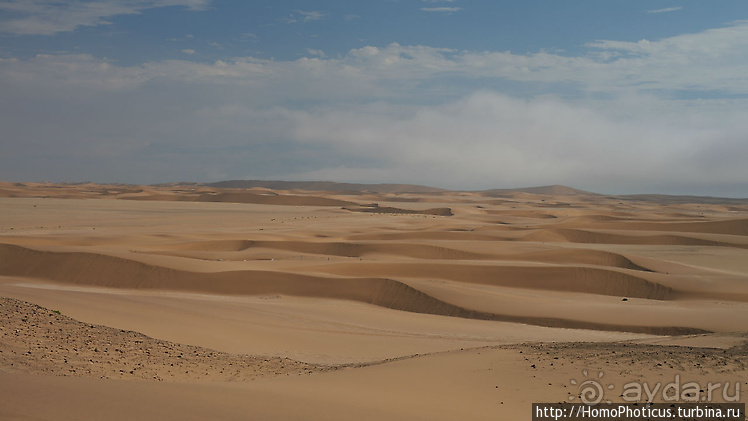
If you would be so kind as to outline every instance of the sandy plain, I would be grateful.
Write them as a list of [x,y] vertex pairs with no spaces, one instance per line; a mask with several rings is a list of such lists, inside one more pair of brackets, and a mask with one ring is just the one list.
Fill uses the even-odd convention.
[[579,400],[579,382],[604,372],[607,399],[618,401],[625,382],[671,382],[676,376],[696,382],[742,385],[740,402],[747,401],[748,261],[748,201],[705,198],[595,195],[559,186],[511,191],[453,192],[407,186],[377,186],[371,190],[322,190],[186,185],[140,186],[82,184],[0,183],[0,351],[0,420],[193,419],[531,419],[530,403]]

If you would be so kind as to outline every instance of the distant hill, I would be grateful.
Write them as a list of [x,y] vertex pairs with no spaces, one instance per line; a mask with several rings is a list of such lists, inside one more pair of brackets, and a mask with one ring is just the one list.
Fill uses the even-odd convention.
[[[287,199],[271,199],[270,196],[283,196],[283,193],[276,193],[271,190],[289,190],[338,192],[342,195],[362,195],[368,193],[398,194],[403,193],[438,195],[453,193],[466,193],[491,198],[507,197],[520,193],[553,196],[575,196],[582,200],[594,200],[604,198],[622,201],[636,201],[663,204],[679,204],[694,203],[732,205],[748,205],[748,198],[734,198],[688,195],[644,194],[614,195],[594,193],[561,185],[553,185],[533,187],[478,190],[451,190],[427,186],[408,184],[378,184],[344,183],[325,181],[234,180],[233,180],[210,183],[188,182],[176,182],[153,184],[149,186],[115,183],[100,184],[92,182],[64,182],[60,183],[46,182],[34,182],[24,183],[0,181],[0,197],[91,197],[92,193],[133,200],[189,200],[189,195],[196,197],[203,195],[198,201],[211,201],[226,199],[240,203],[280,203]],[[317,203],[313,206],[343,206],[353,203],[349,201],[335,202],[340,198],[325,200],[325,205],[316,198],[308,198],[307,203]],[[415,202],[421,199],[410,197],[388,197],[388,201]],[[252,191],[236,192],[252,188],[263,188],[269,190],[264,192]],[[172,190],[164,193],[151,188]],[[175,196],[174,193],[185,194],[188,196]],[[228,191],[216,191],[212,189],[227,189]]]
[[[206,186],[220,188],[237,188],[244,189],[261,187],[276,190],[306,190],[342,192],[352,193],[357,192],[396,193],[439,193],[455,191],[451,190],[420,185],[404,184],[376,184],[342,183],[326,181],[289,181],[267,180],[229,180],[212,183],[202,184]],[[521,188],[484,190],[475,192],[489,197],[494,196],[515,193],[528,193],[542,195],[592,195],[596,194],[561,185],[545,186]]]
[[449,190],[425,186],[405,184],[372,184],[340,183],[324,181],[288,181],[266,180],[229,180],[219,182],[204,184],[204,185],[217,188],[239,188],[243,189],[261,187],[276,190],[303,190],[343,192],[351,193],[360,192],[393,193],[439,193],[448,191]]
[[550,186],[529,187],[523,188],[501,189],[495,189],[480,191],[479,193],[489,197],[498,196],[515,193],[526,193],[542,195],[556,195],[560,196],[579,195],[597,195],[597,194],[561,185],[548,185]]
[[[458,191],[427,186],[407,184],[378,184],[344,183],[325,181],[289,181],[267,180],[229,180],[212,183],[172,183],[156,185],[165,187],[180,185],[206,186],[216,188],[232,188],[236,189],[263,188],[275,190],[300,190],[338,192],[347,194],[380,193],[415,193],[438,194]],[[688,203],[722,204],[729,205],[741,205],[748,204],[748,198],[727,198],[706,196],[651,194],[609,195],[586,191],[562,185],[548,185],[533,187],[493,189],[474,191],[470,192],[487,197],[499,197],[519,193],[555,196],[583,196],[616,198],[620,200],[642,201],[667,204]]]
[[615,197],[622,200],[630,200],[650,202],[669,204],[697,203],[710,204],[737,205],[743,205],[748,204],[748,198],[729,198],[706,196],[680,195],[646,194],[635,194],[633,195],[620,195]]

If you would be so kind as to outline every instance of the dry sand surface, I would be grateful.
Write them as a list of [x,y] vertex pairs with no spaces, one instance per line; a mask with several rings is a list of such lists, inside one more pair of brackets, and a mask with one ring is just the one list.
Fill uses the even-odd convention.
[[311,184],[326,191],[301,190],[291,182],[267,187],[190,185],[134,186],[84,184],[0,183],[0,400],[0,420],[251,419],[445,419],[531,419],[530,403],[580,400],[580,384],[590,377],[607,386],[605,398],[620,402],[625,383],[711,382],[731,385],[726,398],[715,392],[714,400],[729,400],[740,383],[740,402],[748,400],[747,352],[748,328],[748,201],[654,196],[621,197],[597,195],[560,187],[461,193],[391,184],[366,190]]

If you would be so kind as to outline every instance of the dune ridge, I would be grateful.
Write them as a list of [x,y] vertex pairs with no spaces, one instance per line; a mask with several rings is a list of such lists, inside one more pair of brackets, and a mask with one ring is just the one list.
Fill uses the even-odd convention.
[[394,263],[383,265],[363,262],[320,267],[319,271],[349,277],[344,281],[340,278],[321,277],[285,272],[247,270],[199,273],[178,270],[106,255],[81,252],[59,252],[39,251],[15,245],[0,244],[0,255],[4,257],[0,267],[0,274],[7,276],[21,276],[73,283],[115,287],[186,290],[223,293],[263,294],[270,293],[305,294],[325,296],[332,298],[356,297],[360,300],[361,296],[345,286],[372,276],[388,276],[452,280],[501,286],[584,292],[603,295],[634,297],[659,300],[671,299],[676,295],[673,289],[626,273],[598,268],[555,266],[545,267],[501,266],[419,263]]
[[[652,270],[635,263],[627,257],[617,253],[586,249],[580,250],[563,249],[539,251],[518,254],[480,253],[427,244],[399,242],[355,242],[283,240],[251,240],[238,239],[234,240],[217,240],[174,244],[163,248],[170,250],[206,252],[212,253],[219,252],[238,252],[255,249],[269,249],[324,256],[359,257],[378,255],[404,257],[433,260],[476,260],[521,261],[562,264],[584,264],[652,272]],[[183,254],[171,254],[189,257]],[[155,250],[150,253],[160,253]],[[238,258],[242,258],[240,253]]]
[[630,235],[615,233],[608,233],[576,229],[560,228],[543,230],[531,233],[522,238],[523,241],[554,242],[563,242],[597,244],[653,245],[688,246],[710,246],[727,247],[748,248],[748,244],[734,243],[696,238],[682,235],[659,234]]
[[[719,234],[743,236],[748,235],[748,219],[735,219],[716,221],[690,221],[686,222],[666,220],[656,221],[644,221],[638,217],[635,221],[630,217],[626,218],[601,215],[590,215],[570,219],[564,222],[564,225],[572,226],[580,222],[590,228],[594,228],[598,227],[605,229],[611,229],[633,231],[675,232],[688,233],[696,233]],[[603,222],[606,224],[589,224],[589,222]]]
[[[19,276],[71,284],[115,288],[181,291],[208,293],[258,295],[279,294],[353,300],[397,310],[455,317],[523,323],[542,326],[605,330],[658,334],[682,334],[704,332],[703,329],[673,326],[645,326],[605,324],[587,321],[488,313],[468,309],[439,300],[407,284],[392,279],[353,277],[346,278],[309,276],[300,274],[262,271],[237,271],[198,273],[176,270],[105,255],[77,252],[45,252],[14,245],[0,244],[0,275]],[[670,296],[673,290],[632,277],[629,285],[623,286],[630,296],[659,299]],[[600,293],[619,294],[622,287],[617,284],[609,284],[604,288],[597,288]],[[580,290],[593,283],[588,276],[580,286],[567,281],[563,288],[571,286]],[[552,281],[548,278],[529,287],[548,287]]]
[[614,268],[627,269],[646,272],[654,272],[650,269],[635,263],[629,258],[621,254],[606,251],[583,249],[557,249],[524,253],[517,256],[506,257],[516,260],[522,260],[562,264],[582,264],[613,267]]
[[517,266],[469,265],[438,263],[392,263],[385,265],[366,263],[355,263],[321,267],[319,271],[346,276],[359,276],[364,273],[384,277],[431,279],[442,279],[446,280],[505,287],[578,292],[619,297],[632,297],[656,300],[667,300],[675,298],[678,294],[672,288],[626,273],[608,269],[588,267],[556,266]]
[[214,241],[180,244],[169,248],[180,250],[205,251],[243,251],[258,248],[263,248],[311,254],[350,257],[360,257],[373,254],[383,254],[403,256],[424,259],[445,259],[470,260],[490,259],[491,255],[465,251],[444,247],[421,244],[333,242],[317,242],[285,240],[218,240]]

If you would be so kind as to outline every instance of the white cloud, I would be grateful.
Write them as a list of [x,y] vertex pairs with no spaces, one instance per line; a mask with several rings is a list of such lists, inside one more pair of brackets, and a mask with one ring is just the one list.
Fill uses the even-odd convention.
[[[210,63],[171,59],[124,67],[89,55],[41,55],[27,59],[0,59],[0,125],[3,129],[0,179],[111,180],[130,182],[158,182],[168,180],[204,180],[223,173],[229,177],[329,178],[340,181],[413,182],[449,187],[472,188],[560,183],[602,192],[655,192],[730,194],[748,196],[748,169],[741,158],[747,155],[748,99],[676,100],[672,93],[685,92],[694,97],[722,90],[736,96],[748,96],[748,24],[741,22],[724,28],[659,40],[635,42],[599,41],[589,45],[590,54],[571,56],[543,53],[520,55],[507,52],[472,52],[422,46],[366,46],[332,58],[310,49],[308,57],[286,62],[248,57]],[[564,96],[516,98],[498,91],[507,82],[564,87]],[[104,154],[93,160],[89,154],[108,149],[117,153]]]
[[327,13],[322,12],[318,11],[311,11],[295,10],[294,13],[285,19],[285,23],[296,23],[300,21],[303,22],[309,22],[321,20],[327,17]]
[[327,56],[323,50],[307,48],[306,50],[309,55],[314,56],[321,57],[323,58]]
[[[321,109],[317,111],[291,113],[292,138],[314,144],[326,144],[339,153],[360,155],[374,160],[375,164],[357,174],[357,170],[336,166],[295,175],[304,177],[366,180],[379,167],[378,181],[402,180],[451,187],[480,186],[516,186],[561,183],[603,192],[660,191],[667,188],[687,191],[688,186],[731,184],[741,184],[745,190],[748,171],[737,159],[725,160],[720,158],[748,153],[748,145],[737,141],[748,125],[740,121],[739,112],[735,110],[706,126],[691,120],[699,113],[676,106],[681,113],[655,117],[649,113],[654,107],[673,106],[666,102],[643,97],[630,98],[623,108],[602,110],[553,98],[522,100],[491,92],[480,92],[458,100],[434,106],[396,107],[380,104],[349,109]],[[703,154],[710,151],[713,156],[707,164]]]
[[196,53],[196,50],[192,49],[184,49],[180,52],[191,55]]
[[658,9],[652,10],[647,10],[647,13],[650,14],[666,13],[676,11],[682,10],[682,7],[678,6],[679,7],[671,7]]
[[462,8],[460,7],[431,7],[429,8],[421,8],[422,11],[429,12],[451,13],[454,13],[462,10]]
[[[480,52],[462,51],[424,46],[403,46],[395,43],[382,47],[368,46],[351,50],[342,56],[323,57],[318,50],[308,50],[310,56],[292,61],[279,61],[250,57],[207,63],[183,61],[158,61],[122,68],[88,55],[42,55],[26,60],[5,60],[0,66],[28,77],[32,75],[57,81],[78,81],[78,75],[58,69],[78,69],[79,74],[87,74],[79,83],[96,85],[99,77],[120,81],[123,86],[156,78],[201,80],[206,83],[229,83],[251,85],[276,83],[280,86],[295,86],[295,95],[315,97],[323,101],[330,98],[392,98],[396,96],[410,96],[417,93],[434,94],[420,87],[422,83],[445,81],[442,87],[448,88],[451,80],[478,81],[510,81],[551,84],[569,84],[581,94],[660,91],[664,90],[698,92],[724,91],[733,94],[748,94],[748,22],[739,22],[727,27],[653,41],[626,42],[618,41],[598,41],[588,44],[589,54],[577,56],[566,56],[548,53],[520,54],[486,51]],[[316,89],[321,85],[330,89],[326,92]]]
[[46,0],[5,0],[0,2],[0,9],[5,16],[0,19],[0,32],[11,33],[21,35],[51,35],[61,32],[73,31],[82,26],[95,26],[112,24],[106,19],[119,15],[138,14],[145,10],[155,8],[173,6],[185,7],[191,10],[203,10],[210,4],[210,0],[93,0],[89,1],[77,0],[68,1]]

